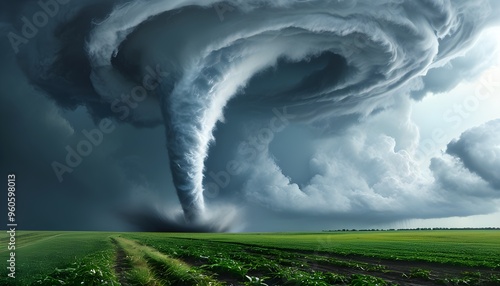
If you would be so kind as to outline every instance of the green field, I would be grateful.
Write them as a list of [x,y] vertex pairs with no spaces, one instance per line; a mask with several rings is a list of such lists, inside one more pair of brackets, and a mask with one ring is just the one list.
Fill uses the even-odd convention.
[[7,261],[10,252],[7,248],[7,236],[4,231],[0,237],[1,244],[0,257],[5,266],[1,268],[0,285],[500,285],[500,230],[474,230],[456,231],[402,231],[310,233],[205,234],[147,233],[59,232],[18,232],[16,238],[16,279],[8,278]]

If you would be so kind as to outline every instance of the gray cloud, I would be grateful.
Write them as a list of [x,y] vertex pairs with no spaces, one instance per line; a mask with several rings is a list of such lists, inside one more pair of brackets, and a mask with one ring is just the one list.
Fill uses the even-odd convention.
[[497,171],[500,170],[500,120],[494,120],[483,125],[469,130],[463,133],[458,140],[455,140],[448,144],[447,153],[455,156],[460,159],[464,166],[470,171],[478,175],[484,180],[490,183],[495,189],[500,190],[500,173]]
[[[168,164],[164,164],[168,157],[165,147],[164,128],[148,129],[139,129],[129,126],[117,124],[114,132],[105,136],[102,144],[94,148],[91,154],[69,173],[63,173],[63,181],[59,182],[52,167],[54,161],[64,164],[67,154],[66,147],[70,146],[75,149],[78,143],[87,139],[81,131],[96,129],[95,124],[85,107],[78,108],[74,111],[61,109],[42,91],[33,87],[15,63],[15,58],[11,56],[2,57],[5,68],[0,70],[0,84],[3,88],[0,97],[0,121],[3,138],[0,143],[1,160],[0,169],[2,174],[15,173],[17,178],[17,215],[19,227],[23,229],[70,229],[131,230],[136,228],[119,216],[131,201],[139,202],[155,196],[157,202],[167,203],[176,199],[172,192],[165,192],[169,187],[174,190],[169,173]],[[2,42],[0,48],[3,55],[10,55],[11,47]],[[0,209],[5,210],[6,205],[1,205]]]
[[[316,1],[310,3],[296,2],[229,1],[225,4],[235,7],[233,13],[228,13],[222,22],[213,16],[213,11],[205,7],[216,2],[205,2],[196,6],[197,2],[153,2],[149,5],[139,5],[135,2],[115,9],[111,15],[92,31],[88,44],[93,86],[106,98],[118,97],[120,86],[126,86],[123,68],[117,70],[110,58],[114,53],[128,58],[132,50],[140,56],[131,65],[152,64],[162,54],[162,64],[170,76],[162,85],[160,97],[166,124],[174,182],[188,220],[202,216],[204,211],[203,182],[204,162],[208,154],[209,145],[214,139],[212,132],[218,121],[223,119],[223,110],[230,98],[237,97],[265,108],[288,106],[296,115],[296,120],[310,121],[335,113],[339,116],[355,113],[368,114],[382,104],[391,93],[434,65],[439,65],[459,55],[472,44],[480,29],[491,22],[493,16],[489,2],[471,4],[467,2],[427,5],[405,2],[397,7],[386,1],[375,4],[360,2],[348,6]],[[148,47],[147,54],[139,44],[149,40],[154,34],[156,45]],[[190,29],[193,22],[189,19],[196,19],[197,29]],[[121,19],[129,16],[130,22],[123,24]],[[170,39],[177,39],[175,47],[170,44]],[[139,27],[147,17],[155,17]],[[185,27],[181,33],[172,27]]]
[[[307,182],[301,185],[293,183],[292,178],[286,176],[268,148],[264,150],[255,160],[248,163],[246,176],[250,179],[242,186],[244,197],[258,209],[263,208],[273,213],[284,214],[289,217],[334,218],[336,222],[347,215],[350,219],[386,221],[395,221],[403,219],[460,216],[491,213],[497,210],[500,193],[490,186],[488,177],[478,176],[479,171],[488,172],[487,175],[493,175],[498,168],[495,152],[498,141],[496,129],[497,121],[465,132],[459,142],[475,153],[467,155],[483,168],[478,171],[469,169],[462,156],[458,159],[447,154],[432,159],[430,166],[423,165],[414,159],[418,149],[419,131],[410,119],[409,99],[403,97],[390,108],[368,118],[363,122],[346,130],[343,134],[332,137],[309,139],[314,142],[314,154],[302,164],[307,164],[311,177]],[[450,143],[451,147],[459,143]],[[245,162],[244,157],[239,160]],[[488,154],[490,159],[486,161]]]
[[[6,113],[21,123],[26,132],[11,137],[3,150],[15,150],[2,168],[17,168],[31,174],[43,169],[45,175],[37,179],[53,190],[76,189],[91,205],[102,191],[107,194],[99,204],[104,213],[108,202],[150,201],[154,198],[164,198],[171,207],[179,200],[188,221],[209,223],[218,216],[217,203],[236,202],[243,197],[261,207],[291,213],[346,216],[379,213],[381,219],[395,214],[407,217],[428,205],[441,206],[439,187],[447,191],[454,173],[446,173],[441,166],[459,166],[441,158],[434,160],[430,169],[422,169],[412,158],[418,139],[418,128],[409,120],[408,96],[447,90],[486,67],[480,53],[494,46],[471,49],[482,30],[492,25],[500,8],[496,1],[351,1],[199,1],[195,0],[107,1],[87,0],[68,4],[64,1],[47,0],[52,6],[41,5],[34,1],[19,1],[1,8],[0,28],[3,33],[2,56],[11,59],[2,71],[6,75],[11,67],[14,75],[2,77],[8,87],[2,94]],[[118,128],[59,186],[52,181],[51,162],[65,159],[65,145],[76,146],[84,138],[79,131],[93,128],[110,117]],[[250,165],[212,195],[206,188],[214,179],[210,171],[227,169],[227,160],[241,156],[240,143],[259,133],[285,107],[291,115],[284,130],[273,131],[273,138],[258,146]],[[418,217],[446,216],[445,208],[432,208]],[[14,163],[18,155],[26,161],[40,159],[40,164],[26,167]],[[466,167],[490,181],[485,172],[469,163],[460,155]],[[13,135],[18,128],[5,124],[2,129]],[[31,97],[46,95],[51,99],[31,102]],[[65,201],[68,208],[77,199],[69,194]],[[31,150],[28,143],[35,140],[44,143]],[[168,191],[175,188],[179,199],[173,199]],[[455,80],[444,81],[444,75],[455,75]],[[7,93],[23,95],[12,101]],[[222,3],[231,9],[222,11],[218,7]],[[170,227],[173,218],[163,220]],[[138,191],[146,194],[134,198]],[[288,153],[304,153],[291,157]],[[166,140],[168,153],[163,147]]]
[[492,61],[498,56],[498,51],[495,50],[497,43],[493,40],[491,41],[482,41],[481,43],[474,46],[463,55],[453,59],[444,65],[430,69],[424,77],[422,77],[422,86],[417,90],[412,92],[412,97],[418,100],[423,98],[428,93],[443,93],[451,90],[459,84],[465,81],[472,81],[485,70],[490,66]]

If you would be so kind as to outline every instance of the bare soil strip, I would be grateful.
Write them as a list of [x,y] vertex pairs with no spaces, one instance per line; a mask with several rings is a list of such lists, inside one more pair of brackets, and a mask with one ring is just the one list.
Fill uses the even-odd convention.
[[[366,274],[379,277],[389,282],[401,285],[444,285],[439,280],[452,277],[459,277],[465,272],[479,272],[484,277],[494,274],[499,275],[500,271],[496,271],[488,268],[459,266],[428,262],[415,261],[393,260],[384,259],[355,255],[338,255],[333,253],[308,251],[288,250],[269,248],[274,250],[283,251],[295,254],[304,254],[303,261],[313,270],[347,275],[358,274]],[[374,265],[380,265],[384,267],[385,271],[367,270],[346,266],[335,265],[335,262],[330,263],[326,261],[319,261],[306,257],[311,255],[344,262],[354,263],[359,262]],[[429,279],[414,277],[408,277],[413,269],[422,269],[430,271]],[[477,285],[495,285],[484,281],[486,282]],[[252,248],[250,247],[245,250],[252,252]]]
[[129,282],[127,278],[127,274],[132,268],[126,258],[126,254],[122,247],[120,247],[117,243],[114,239],[112,240],[116,248],[116,258],[114,268],[116,275],[117,276],[121,286],[133,286]]

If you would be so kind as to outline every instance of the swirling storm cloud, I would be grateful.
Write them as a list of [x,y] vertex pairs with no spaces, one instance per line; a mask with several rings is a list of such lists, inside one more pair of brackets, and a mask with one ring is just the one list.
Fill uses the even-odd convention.
[[[215,222],[229,213],[222,203],[236,206],[230,211],[244,217],[243,211],[298,218],[343,219],[368,215],[384,221],[414,218],[430,218],[494,212],[500,195],[498,177],[491,169],[500,167],[498,160],[488,161],[488,168],[477,162],[491,146],[499,146],[498,138],[490,137],[489,145],[469,151],[483,137],[474,135],[485,131],[469,131],[449,145],[448,153],[425,159],[419,147],[419,129],[411,120],[411,102],[422,100],[428,93],[450,91],[465,78],[478,75],[487,68],[482,59],[478,60],[482,31],[495,25],[500,8],[498,1],[392,1],[235,0],[231,1],[198,0],[84,1],[40,0],[3,4],[1,27],[16,62],[27,82],[63,110],[85,110],[97,125],[104,120],[139,129],[164,128],[168,153],[163,163],[169,166],[172,180],[186,222],[192,225],[229,224]],[[124,216],[136,224],[162,224],[148,222],[156,211],[139,211]],[[63,165],[54,165],[55,158],[50,166],[60,179],[72,175]],[[478,128],[499,131],[497,121]],[[228,161],[235,162],[237,171],[223,171]],[[477,208],[466,206],[470,199],[480,202]],[[256,136],[260,144],[250,145],[247,140]],[[301,153],[296,160],[286,159],[293,153]],[[493,54],[494,44],[487,44],[491,49],[483,57]],[[419,214],[422,207],[430,210]],[[418,160],[431,162],[426,166]]]

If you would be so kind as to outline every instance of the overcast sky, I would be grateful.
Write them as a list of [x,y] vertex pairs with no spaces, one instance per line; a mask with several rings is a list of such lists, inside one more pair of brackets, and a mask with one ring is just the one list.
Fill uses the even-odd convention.
[[0,4],[0,74],[1,174],[17,174],[16,216],[21,229],[116,230],[300,231],[345,228],[462,227],[500,227],[500,32],[498,17],[500,6],[497,0],[464,1],[252,1],[181,0],[163,1],[98,1],[26,0]]

